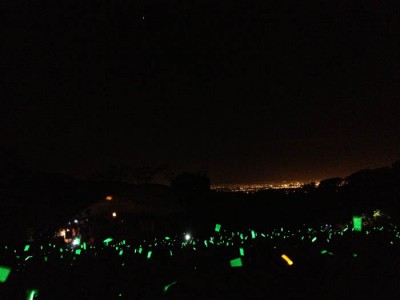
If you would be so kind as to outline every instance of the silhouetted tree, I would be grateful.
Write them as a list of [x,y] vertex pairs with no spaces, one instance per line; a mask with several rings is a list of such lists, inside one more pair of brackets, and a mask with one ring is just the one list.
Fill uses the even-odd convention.
[[104,170],[99,171],[89,176],[90,179],[99,181],[122,182],[132,184],[147,184],[152,182],[155,176],[163,171],[163,168],[159,167],[142,166],[138,167],[126,166],[116,166],[114,165],[109,167]]
[[335,178],[331,178],[320,181],[318,188],[319,191],[328,192],[334,192],[338,190],[338,189],[344,181],[342,178],[338,177],[333,177]]
[[316,182],[310,182],[312,183],[308,183],[304,185],[303,184],[302,190],[307,193],[310,193],[315,191],[317,186],[316,187]]
[[194,195],[203,194],[210,191],[210,180],[208,176],[207,176],[205,172],[190,173],[186,172],[178,175],[171,181],[171,186],[177,191],[185,194],[189,194]]

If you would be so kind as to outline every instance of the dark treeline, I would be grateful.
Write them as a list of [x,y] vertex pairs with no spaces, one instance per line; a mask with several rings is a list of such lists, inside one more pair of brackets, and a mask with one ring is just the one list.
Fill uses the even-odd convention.
[[317,224],[326,223],[337,224],[349,222],[353,215],[367,214],[378,209],[385,212],[395,220],[400,219],[400,160],[387,167],[375,169],[361,170],[344,178],[331,178],[321,181],[318,185],[314,183],[306,184],[301,189],[287,190],[267,190],[254,193],[222,192],[211,192],[205,197],[196,197],[192,194],[193,201],[188,200],[190,213],[193,219],[200,223],[203,221],[208,222],[210,218],[216,221],[225,222],[233,226],[242,227],[247,225],[261,228],[273,226],[297,226],[303,224]]
[[[369,213],[378,208],[397,220],[400,216],[400,161],[391,166],[372,170],[362,170],[344,178],[332,178],[321,181],[319,185],[309,184],[300,189],[290,190],[266,190],[255,193],[217,192],[210,189],[210,180],[204,172],[194,173],[183,173],[175,177],[171,182],[171,189],[183,206],[183,214],[187,224],[199,230],[213,222],[223,223],[232,227],[254,226],[260,228],[283,225],[287,226],[303,224],[312,224],[329,223],[336,224],[348,222],[354,214]],[[9,152],[2,154],[0,173],[0,230],[3,237],[12,240],[46,237],[50,235],[77,213],[97,202],[104,201],[104,196],[128,190],[136,186],[124,182],[97,180],[78,180],[64,174],[56,174],[34,171],[26,166]]]

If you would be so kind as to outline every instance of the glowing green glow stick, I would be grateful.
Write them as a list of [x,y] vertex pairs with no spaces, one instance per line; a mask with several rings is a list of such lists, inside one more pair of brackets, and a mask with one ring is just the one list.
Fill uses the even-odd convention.
[[170,256],[173,256],[173,254],[171,250],[170,251]]
[[216,224],[215,226],[215,230],[216,232],[220,232],[221,226],[220,224]]
[[241,267],[243,266],[241,258],[235,258],[237,259],[230,260],[230,266],[233,267]]
[[315,242],[317,239],[317,237],[314,237],[312,240],[312,242]]
[[81,253],[81,249],[76,249],[75,253],[78,255],[82,254]]
[[36,289],[30,289],[32,290],[28,290],[27,293],[27,300],[33,300],[36,298],[34,297],[38,295],[38,290]]
[[353,216],[353,227],[355,231],[360,231],[358,232],[362,231],[362,217],[357,216]]
[[106,246],[112,241],[114,240],[112,238],[108,238],[106,239],[102,242],[106,244]]
[[123,254],[123,250],[120,250],[119,255],[122,256]]
[[27,252],[29,250],[30,246],[31,245],[26,245],[24,249],[24,252]]
[[143,247],[139,247],[138,253],[139,252],[141,254],[143,249],[141,248]]
[[33,257],[34,256],[28,256],[25,258],[25,262],[26,261]]
[[255,230],[251,230],[251,234],[253,239],[257,236],[256,235],[254,231]]
[[11,268],[3,266],[0,266],[0,282],[5,282],[7,279],[11,271]]
[[175,281],[171,283],[165,286],[164,285],[163,292],[166,293],[171,286],[176,284],[178,282],[176,281]]
[[322,249],[321,254],[325,254],[329,251],[326,250],[323,250]]
[[151,249],[149,252],[148,250],[147,259],[150,259],[152,254],[152,253]]
[[243,248],[239,248],[240,255],[243,256],[244,256],[244,249]]

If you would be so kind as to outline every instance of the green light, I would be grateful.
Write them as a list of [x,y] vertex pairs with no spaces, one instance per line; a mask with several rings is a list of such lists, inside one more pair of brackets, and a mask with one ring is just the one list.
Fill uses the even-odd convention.
[[353,227],[355,231],[360,231],[358,232],[362,231],[362,217],[357,216],[353,216]]
[[204,240],[205,247],[208,247],[208,244],[206,240]]
[[73,245],[79,246],[81,242],[81,239],[78,237],[76,237],[73,242]]
[[170,240],[170,237],[166,236],[165,239],[166,240]]
[[122,256],[123,254],[123,250],[120,250],[119,255]]
[[233,267],[241,267],[243,266],[241,258],[235,258],[237,259],[230,260],[230,266]]
[[139,247],[139,251],[138,249],[139,254],[141,254],[143,249],[141,248],[143,247]]
[[11,268],[3,266],[0,266],[0,282],[5,282],[7,279],[11,271]]
[[78,255],[82,254],[81,253],[81,249],[76,249],[75,253]]
[[317,239],[317,237],[314,237],[312,240],[312,242],[315,242]]
[[27,300],[33,300],[36,298],[34,297],[38,295],[38,290],[34,289],[30,290],[28,290],[27,293]]
[[24,249],[24,252],[27,252],[29,250],[30,246],[31,245],[26,245]]
[[102,242],[106,244],[106,246],[112,241],[114,240],[112,238],[108,238],[106,239]]
[[173,256],[173,253],[170,249],[169,253],[170,251],[170,256]]
[[221,226],[220,224],[216,224],[215,226],[215,230],[216,232],[220,232]]
[[163,292],[166,293],[171,286],[176,284],[178,282],[176,281],[175,281],[171,283],[165,286],[164,285]]
[[239,248],[240,255],[243,256],[244,256],[244,249],[243,248]]
[[25,258],[25,262],[26,261],[33,257],[34,256],[28,256]]
[[329,251],[326,250],[323,250],[322,249],[321,254],[325,254]]
[[251,230],[251,234],[253,239],[257,236],[256,235],[254,231],[255,230]]
[[152,253],[151,249],[149,252],[148,250],[147,259],[150,259],[152,254]]
[[83,247],[84,250],[86,250],[86,243],[84,242],[82,247]]

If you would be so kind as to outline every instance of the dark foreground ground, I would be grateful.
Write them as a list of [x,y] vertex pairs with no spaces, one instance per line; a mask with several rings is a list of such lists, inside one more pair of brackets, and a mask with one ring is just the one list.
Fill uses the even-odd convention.
[[[11,272],[6,282],[0,284],[0,299],[26,299],[28,289],[38,289],[37,299],[261,299],[400,299],[400,236],[396,226],[363,228],[363,232],[355,232],[349,225],[341,228],[326,226],[309,228],[305,226],[294,229],[278,228],[264,232],[248,229],[232,232],[223,226],[220,232],[215,232],[212,225],[207,236],[197,236],[193,232],[190,241],[185,242],[184,233],[168,237],[160,237],[145,241],[113,241],[106,245],[80,245],[73,248],[47,243],[32,243],[27,250],[24,245],[0,245],[0,265],[11,267]],[[230,260],[241,258],[243,266],[231,267]],[[285,254],[294,262],[290,266],[280,255]]]

